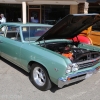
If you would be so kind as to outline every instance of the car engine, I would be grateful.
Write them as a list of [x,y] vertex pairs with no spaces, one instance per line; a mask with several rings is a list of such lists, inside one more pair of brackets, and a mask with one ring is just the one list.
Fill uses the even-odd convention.
[[80,70],[81,69],[85,68],[90,67],[96,64],[100,61],[100,52],[96,51],[89,50],[76,47],[78,46],[78,42],[74,43],[76,42],[70,43],[67,44],[66,42],[62,43],[58,42],[60,43],[57,42],[57,43],[52,42],[54,43],[46,43],[41,45],[41,46],[53,51],[58,53],[61,54],[61,55],[66,57],[70,59],[72,63],[76,63],[80,66]]

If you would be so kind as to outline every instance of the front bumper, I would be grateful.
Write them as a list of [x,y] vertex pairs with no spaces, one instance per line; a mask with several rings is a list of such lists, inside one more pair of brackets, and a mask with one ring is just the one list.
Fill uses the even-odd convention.
[[100,67],[99,67],[89,70],[84,71],[73,74],[69,75],[65,78],[62,77],[58,79],[58,87],[61,88],[66,85],[70,84],[71,83],[77,82],[85,79],[89,77],[93,74],[97,72],[100,68]]

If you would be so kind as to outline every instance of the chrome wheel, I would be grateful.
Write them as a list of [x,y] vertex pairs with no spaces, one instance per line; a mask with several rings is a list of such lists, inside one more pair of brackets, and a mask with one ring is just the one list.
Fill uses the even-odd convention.
[[41,69],[43,68],[38,67],[35,67],[33,71],[33,78],[36,84],[40,86],[44,86],[46,82],[46,77],[45,72]]
[[33,65],[32,63],[30,74],[30,79],[34,86],[40,90],[45,91],[51,88],[52,86],[49,76],[49,75],[47,71],[44,66],[40,65],[41,64],[34,63]]

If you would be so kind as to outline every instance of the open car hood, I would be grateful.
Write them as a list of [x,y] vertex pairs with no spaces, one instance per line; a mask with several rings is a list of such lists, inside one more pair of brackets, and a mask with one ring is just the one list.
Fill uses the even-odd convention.
[[95,23],[100,20],[100,15],[98,14],[75,14],[71,15],[68,15],[66,16],[60,21],[56,24],[44,34],[36,41],[46,40],[55,39],[64,39],[73,38],[79,34],[84,30],[87,29],[87,28]]

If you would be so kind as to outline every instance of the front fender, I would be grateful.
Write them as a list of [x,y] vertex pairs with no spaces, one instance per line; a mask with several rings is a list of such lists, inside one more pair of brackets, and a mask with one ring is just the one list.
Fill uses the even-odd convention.
[[[65,75],[67,64],[68,61],[70,64],[70,61],[66,58],[59,54],[47,49],[37,46],[30,46],[32,45],[28,46],[28,48],[22,48],[21,51],[21,64],[23,65],[23,69],[27,70],[28,72],[28,65],[30,61],[33,61],[38,63],[44,66],[47,70],[51,80],[52,81],[55,83],[57,83],[58,78]],[[65,60],[66,59],[68,60]]]

